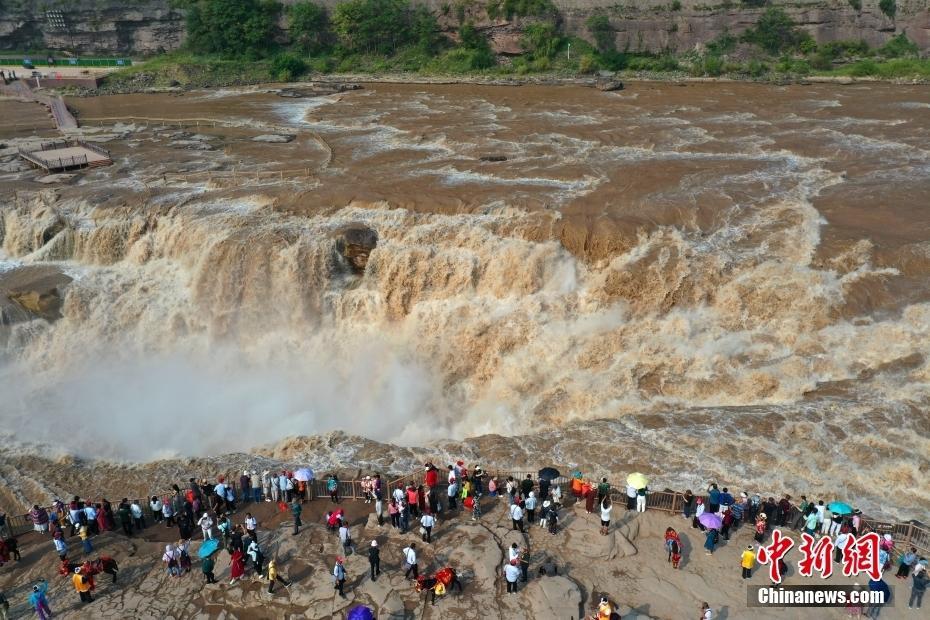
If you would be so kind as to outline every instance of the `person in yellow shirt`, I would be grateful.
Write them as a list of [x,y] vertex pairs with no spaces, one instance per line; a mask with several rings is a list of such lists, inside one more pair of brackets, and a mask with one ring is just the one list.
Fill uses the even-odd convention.
[[72,578],[73,584],[80,597],[80,600],[85,603],[94,601],[90,592],[91,587],[89,578],[81,574],[81,567],[76,567]]
[[751,576],[751,572],[756,560],[756,555],[751,544],[746,548],[741,555],[742,577],[744,579],[749,579]]

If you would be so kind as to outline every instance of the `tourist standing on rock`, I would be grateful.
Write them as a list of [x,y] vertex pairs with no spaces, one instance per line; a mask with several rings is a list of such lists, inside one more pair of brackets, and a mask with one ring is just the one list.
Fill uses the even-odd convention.
[[527,474],[526,478],[520,482],[520,486],[521,496],[525,498],[530,492],[534,490],[535,486],[534,482],[532,478],[531,474]]
[[700,620],[713,620],[714,616],[714,613],[707,602],[702,603]]
[[230,574],[231,576],[230,585],[232,585],[243,577],[245,572],[245,557],[243,551],[239,549],[235,549],[232,553],[230,561]]
[[627,500],[627,510],[635,510],[637,501],[637,489],[632,485],[628,483],[626,488]]
[[716,483],[710,483],[708,490],[708,501],[706,507],[706,511],[712,513],[716,513],[719,511],[720,499],[720,492]]
[[251,479],[248,471],[245,469],[239,479],[239,494],[240,500],[244,503],[251,501]]
[[202,559],[201,565],[201,569],[207,584],[211,584],[216,583],[214,574],[215,566],[215,554],[211,554],[210,556]]
[[608,481],[607,477],[602,477],[602,480],[598,483],[597,488],[597,496],[596,500],[599,506],[605,497],[609,497],[610,491],[610,485]]
[[391,497],[388,510],[392,526],[396,529],[400,527],[400,508],[396,499],[397,498]]
[[374,504],[374,512],[376,516],[379,527],[384,524],[383,511],[383,500],[379,495],[375,495]]
[[519,567],[521,572],[521,579],[525,584],[528,580],[528,575],[530,562],[529,561],[529,553],[528,548],[524,546],[520,551],[518,559],[519,563]]
[[61,530],[55,532],[53,536],[53,543],[56,551],[60,559],[63,560],[66,558],[68,550],[68,546],[64,538],[63,534]]
[[912,579],[912,588],[908,604],[909,609],[916,607],[917,610],[921,609],[922,599],[925,592],[930,581],[930,577],[928,577],[927,570],[915,570]]
[[400,531],[401,534],[405,534],[409,529],[409,520],[410,512],[409,507],[406,502],[402,500],[398,504],[399,513]]
[[428,544],[431,544],[431,533],[435,523],[435,519],[432,514],[426,513],[420,519],[422,531],[422,540]]
[[517,584],[521,574],[518,564],[519,564],[519,560],[515,559],[504,565],[504,575],[507,586],[507,592],[508,594],[517,592]]
[[896,577],[900,579],[906,579],[908,576],[912,567],[917,563],[918,558],[916,548],[912,546],[909,551],[901,555],[898,561],[899,563],[899,567],[896,573]]
[[48,620],[52,615],[48,602],[47,596],[48,584],[47,580],[44,580],[34,585],[29,600],[30,604],[36,612],[39,620]]
[[646,512],[647,503],[648,487],[644,487],[637,490],[636,505],[636,512]]
[[327,490],[331,498],[332,503],[339,503],[339,482],[337,477],[335,473],[331,474],[327,482]]
[[333,571],[334,588],[342,598],[346,598],[344,591],[344,586],[346,579],[346,572],[344,566],[344,561],[342,557],[337,557]]
[[176,577],[180,577],[181,572],[180,570],[179,553],[173,544],[167,544],[162,558],[169,576]]
[[252,538],[247,549],[247,554],[252,563],[253,569],[257,575],[261,576],[263,572],[264,557],[256,538]]
[[731,530],[735,533],[738,529],[744,516],[744,505],[745,499],[741,498],[737,500],[730,506],[729,511],[732,517]]
[[84,518],[83,522],[88,528],[89,533],[95,536],[101,533],[97,520],[98,514],[98,510],[91,501],[86,501],[84,509]]
[[818,520],[819,518],[818,513],[815,507],[808,508],[808,513],[805,519],[804,532],[809,535],[813,536],[817,530],[818,526]]
[[696,498],[691,490],[687,489],[683,496],[683,501],[682,514],[685,519],[691,518],[691,514],[694,512],[696,503]]
[[186,539],[181,539],[176,543],[176,547],[178,554],[178,559],[181,575],[191,571],[192,567],[192,562],[190,554],[190,540]]
[[343,551],[346,556],[353,554],[355,551],[351,537],[350,529],[346,521],[341,521],[338,531],[339,538],[342,545]]
[[153,514],[153,520],[155,524],[161,523],[163,518],[163,503],[157,496],[153,495],[150,499],[149,504]]
[[49,515],[45,509],[36,504],[29,513],[30,520],[32,521],[34,530],[41,533],[44,533],[48,531]]
[[410,579],[411,573],[414,580],[419,576],[417,560],[416,547],[415,543],[411,543],[409,546],[404,548],[402,552],[404,556],[403,566],[405,570],[405,578]]
[[272,487],[277,485],[272,485],[272,481],[270,475],[270,471],[266,469],[262,471],[261,478],[262,493],[266,502],[277,501],[274,497]]
[[93,598],[91,594],[91,590],[90,577],[82,574],[80,566],[74,569],[74,573],[72,577],[72,582],[76,591],[79,595],[81,602],[86,603],[93,602]]
[[531,525],[535,522],[535,518],[538,501],[534,491],[530,491],[524,502],[524,506],[527,519],[527,525]]
[[454,510],[456,507],[456,498],[459,491],[459,485],[457,480],[454,475],[449,477],[449,483],[447,491],[447,497],[448,507],[450,511]]
[[252,470],[250,474],[250,486],[252,493],[252,501],[256,503],[261,502],[263,489],[262,484],[262,480],[257,471],[258,470]]
[[251,513],[247,513],[244,521],[244,525],[246,530],[248,534],[253,540],[257,540],[257,536],[256,532],[257,528],[257,519],[254,518]]
[[709,529],[705,532],[705,541],[704,546],[707,555],[712,555],[715,549],[718,539],[718,533],[716,529]]
[[79,496],[74,496],[73,500],[70,502],[69,507],[70,537],[75,536],[78,529],[82,523],[85,517],[83,510],[84,508],[84,503],[80,500]]
[[130,506],[130,509],[134,524],[134,527],[139,531],[145,529],[145,523],[143,510],[138,500],[134,500]]
[[380,550],[376,540],[372,540],[371,543],[368,554],[368,558],[370,566],[371,576],[371,580],[375,582],[380,573]]
[[291,511],[293,516],[294,522],[293,531],[293,535],[297,535],[299,532],[299,528],[302,524],[301,519],[302,507],[300,503],[295,497],[291,505]]
[[267,577],[269,583],[268,590],[269,594],[273,592],[274,586],[276,581],[282,583],[287,589],[291,583],[285,579],[278,573],[276,561],[273,559],[268,562],[266,577]]
[[[227,495],[227,490],[225,482],[225,477],[221,476],[217,478],[217,483],[214,487],[214,493],[212,497],[214,512],[221,514],[225,509],[227,505],[226,499]],[[178,513],[180,510],[178,507]]]
[[761,544],[764,540],[767,527],[767,517],[765,513],[761,513],[758,517],[755,524],[755,533],[754,538],[757,542]]
[[610,520],[610,516],[612,508],[612,504],[609,495],[604,495],[600,505],[600,516],[601,526],[600,530],[601,534],[606,536],[609,532]]
[[409,484],[406,489],[405,493],[406,495],[405,499],[410,511],[410,516],[413,518],[419,518],[419,501],[418,492],[416,488],[413,484]]
[[92,543],[90,539],[90,534],[88,526],[86,524],[81,526],[79,530],[79,534],[82,544],[84,554],[89,554],[93,552],[93,547]]
[[197,523],[202,529],[203,535],[204,540],[209,540],[213,538],[212,529],[214,523],[213,520],[207,512],[204,512],[200,518]]
[[751,573],[755,563],[756,555],[753,546],[749,545],[742,553],[741,558],[742,578],[747,579],[751,578]]
[[512,519],[513,529],[524,533],[523,510],[518,502],[514,504],[510,506],[510,515]]
[[280,477],[277,475],[269,475],[269,484],[271,496],[272,501],[276,503],[280,502],[282,493],[281,488],[280,481]]
[[132,515],[127,498],[123,498],[118,507],[117,512],[121,526],[126,536],[132,536]]
[[193,535],[194,527],[193,519],[186,510],[179,515],[178,522],[179,536],[184,539],[191,539]]

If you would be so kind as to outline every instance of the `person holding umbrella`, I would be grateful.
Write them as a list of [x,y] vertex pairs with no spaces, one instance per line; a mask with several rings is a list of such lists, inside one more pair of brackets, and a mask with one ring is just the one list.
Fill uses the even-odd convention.
[[551,482],[560,477],[560,472],[556,469],[552,467],[546,467],[538,471],[539,487],[539,500],[544,501],[548,499]]

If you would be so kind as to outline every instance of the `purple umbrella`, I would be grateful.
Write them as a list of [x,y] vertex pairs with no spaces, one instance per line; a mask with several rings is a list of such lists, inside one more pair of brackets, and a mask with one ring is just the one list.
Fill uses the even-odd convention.
[[720,529],[722,525],[722,521],[721,517],[714,513],[708,513],[706,512],[699,516],[699,522],[707,528],[712,529]]
[[375,617],[372,611],[367,607],[363,605],[359,605],[350,609],[346,617],[349,620],[374,620]]

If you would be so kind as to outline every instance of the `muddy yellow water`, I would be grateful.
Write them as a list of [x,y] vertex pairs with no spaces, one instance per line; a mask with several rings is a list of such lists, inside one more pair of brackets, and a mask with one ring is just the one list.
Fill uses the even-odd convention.
[[[648,469],[669,486],[718,478],[774,490],[804,487],[904,515],[930,508],[928,474],[930,369],[930,90],[920,86],[868,84],[803,86],[634,84],[615,94],[577,86],[365,85],[363,89],[319,97],[285,98],[268,89],[71,99],[86,136],[112,151],[116,164],[49,185],[35,183],[39,173],[18,168],[9,152],[3,160],[3,270],[44,262],[73,278],[62,291],[60,320],[7,321],[1,384],[9,394],[3,415],[25,441],[55,441],[54,425],[30,425],[38,411],[54,422],[80,413],[93,420],[71,437],[69,450],[144,460],[171,454],[216,454],[334,429],[408,445],[496,434],[466,443],[496,462],[545,454],[563,464],[613,471]],[[361,271],[347,260],[339,240],[346,225],[372,230],[379,239]],[[2,138],[15,145],[28,142],[33,131],[11,127]]]

